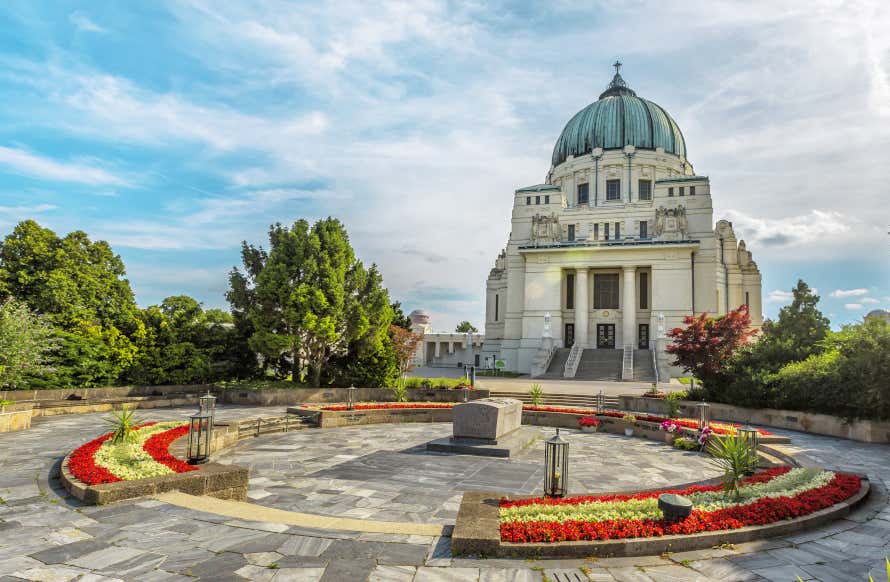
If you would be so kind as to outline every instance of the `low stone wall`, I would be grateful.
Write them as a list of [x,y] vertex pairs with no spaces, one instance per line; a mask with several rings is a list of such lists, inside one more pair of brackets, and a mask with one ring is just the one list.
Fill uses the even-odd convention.
[[[310,404],[341,403],[347,400],[347,388],[314,388],[268,389],[249,390],[236,388],[215,388],[213,391],[223,403],[262,406],[291,406],[305,403]],[[463,402],[463,390],[443,389],[407,388],[407,401],[442,402]],[[357,388],[356,401],[363,402],[395,402],[395,396],[391,390],[380,388]],[[469,391],[469,399],[488,398],[489,390],[477,389]]]
[[131,386],[34,390],[20,390],[0,391],[0,400],[29,401],[42,402],[40,401],[91,400],[111,399],[129,397],[166,396],[172,394],[197,394],[206,392],[213,385],[167,385],[165,386]]
[[[860,420],[849,422],[842,418],[824,414],[774,409],[753,409],[718,403],[710,403],[711,419],[716,419],[792,430],[873,443],[890,443],[890,422],[880,421]],[[658,414],[666,414],[666,404],[662,399],[650,398],[628,395],[619,396],[621,409]],[[681,415],[693,417],[697,414],[694,401],[680,401]]]
[[671,535],[658,537],[550,543],[509,543],[500,541],[498,509],[501,495],[497,493],[472,491],[464,493],[452,537],[452,555],[476,555],[488,557],[510,557],[539,558],[630,557],[706,549],[725,544],[738,544],[781,535],[790,535],[821,526],[844,517],[868,496],[870,488],[868,480],[863,476],[862,487],[858,493],[849,499],[828,508],[797,518],[760,526],[749,526],[738,529],[685,535]]
[[319,428],[327,428],[385,423],[416,423],[453,422],[453,408],[422,408],[388,409],[355,410],[339,411],[318,410],[305,408],[290,408],[287,413],[303,416],[316,416]]
[[32,403],[18,403],[10,405],[0,406],[0,433],[19,431],[28,429],[31,425],[32,413]]

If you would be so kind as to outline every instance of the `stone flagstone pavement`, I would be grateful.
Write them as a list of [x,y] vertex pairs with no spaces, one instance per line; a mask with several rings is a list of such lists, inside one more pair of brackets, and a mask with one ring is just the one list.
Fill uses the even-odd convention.
[[[65,452],[106,430],[97,415],[36,418],[32,430],[0,436],[0,582],[11,580],[145,580],[404,581],[423,582],[454,581],[610,581],[777,580],[865,581],[869,572],[882,580],[884,556],[890,556],[890,513],[884,486],[890,477],[890,447],[787,432],[799,453],[826,466],[868,474],[876,488],[868,503],[848,518],[803,534],[732,547],[648,557],[589,560],[513,560],[451,559],[448,537],[348,532],[234,519],[145,499],[103,507],[82,506],[65,495],[51,475]],[[495,474],[506,490],[535,490],[540,442],[511,462],[431,457],[418,451],[419,444],[447,432],[447,425],[391,425],[348,429],[308,430],[244,441],[221,460],[249,464],[256,472],[251,480],[251,501],[270,507],[344,517],[451,524],[460,491]],[[695,456],[679,457],[658,443],[603,435],[570,434],[574,453],[571,465],[579,486],[590,490],[628,487],[621,479],[640,480],[642,487],[682,482],[687,474],[709,470]],[[220,407],[220,418],[245,418],[283,413],[277,408]],[[189,409],[143,411],[142,416],[154,420],[185,418]],[[656,471],[669,459],[675,465],[669,478]]]

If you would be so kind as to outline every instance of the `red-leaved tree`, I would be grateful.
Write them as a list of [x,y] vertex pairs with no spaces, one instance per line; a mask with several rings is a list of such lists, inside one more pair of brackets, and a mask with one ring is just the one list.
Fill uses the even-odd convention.
[[697,316],[693,315],[684,317],[685,327],[678,327],[669,331],[667,335],[673,339],[673,343],[666,347],[666,351],[675,356],[674,365],[679,366],[706,384],[711,379],[721,372],[726,362],[738,348],[746,343],[753,333],[750,327],[750,319],[747,306],[743,305],[719,317],[712,317],[705,313]]

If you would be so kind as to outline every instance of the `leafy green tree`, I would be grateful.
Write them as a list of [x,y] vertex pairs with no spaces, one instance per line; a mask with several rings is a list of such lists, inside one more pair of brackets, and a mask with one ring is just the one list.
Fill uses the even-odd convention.
[[55,324],[67,329],[75,328],[84,321],[107,328],[115,327],[127,334],[135,332],[138,325],[136,316],[138,309],[121,259],[105,241],[91,241],[83,231],[75,231],[60,239],[52,230],[41,227],[31,219],[18,224],[10,235],[5,238],[0,249],[0,292],[5,296],[13,296],[27,303],[31,309],[47,316]]
[[381,351],[392,314],[387,291],[382,286],[382,277],[374,264],[368,270],[356,259],[345,229],[337,219],[327,218],[310,225],[306,220],[298,220],[290,229],[277,223],[269,229],[270,246],[268,251],[244,243],[242,248],[243,272],[235,267],[230,275],[230,290],[227,295],[232,306],[235,323],[249,330],[249,346],[262,356],[265,365],[282,378],[289,374],[295,382],[309,373],[313,386],[319,386],[329,363],[334,359],[350,354],[367,355]]
[[391,308],[393,313],[391,324],[410,331],[412,323],[409,317],[403,312],[400,301],[396,301],[391,304]]
[[713,378],[709,386],[705,387],[709,398],[726,402],[732,402],[745,406],[778,406],[782,396],[777,392],[776,375],[784,366],[823,352],[823,344],[830,332],[829,321],[817,308],[819,298],[804,281],[800,280],[792,291],[793,295],[791,303],[781,309],[776,321],[766,321],[758,339],[739,350],[727,363],[721,373]]
[[455,331],[458,333],[465,333],[469,332],[476,333],[478,332],[477,328],[468,321],[464,320],[457,325]]
[[30,377],[41,376],[49,372],[48,359],[55,346],[52,329],[48,322],[34,313],[23,302],[10,298],[0,304],[0,388],[21,388]]

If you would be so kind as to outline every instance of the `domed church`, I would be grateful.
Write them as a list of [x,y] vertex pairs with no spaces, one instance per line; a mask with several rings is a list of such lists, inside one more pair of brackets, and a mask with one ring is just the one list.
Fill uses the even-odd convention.
[[613,79],[599,99],[571,117],[556,142],[545,182],[515,190],[510,238],[487,278],[484,352],[485,361],[500,361],[503,368],[539,377],[663,381],[676,372],[666,351],[665,331],[682,324],[683,317],[695,313],[721,314],[747,304],[754,327],[762,324],[761,275],[743,240],[738,240],[729,221],[714,222],[709,178],[695,174],[680,127],[664,108],[637,95],[622,78],[618,61]]

